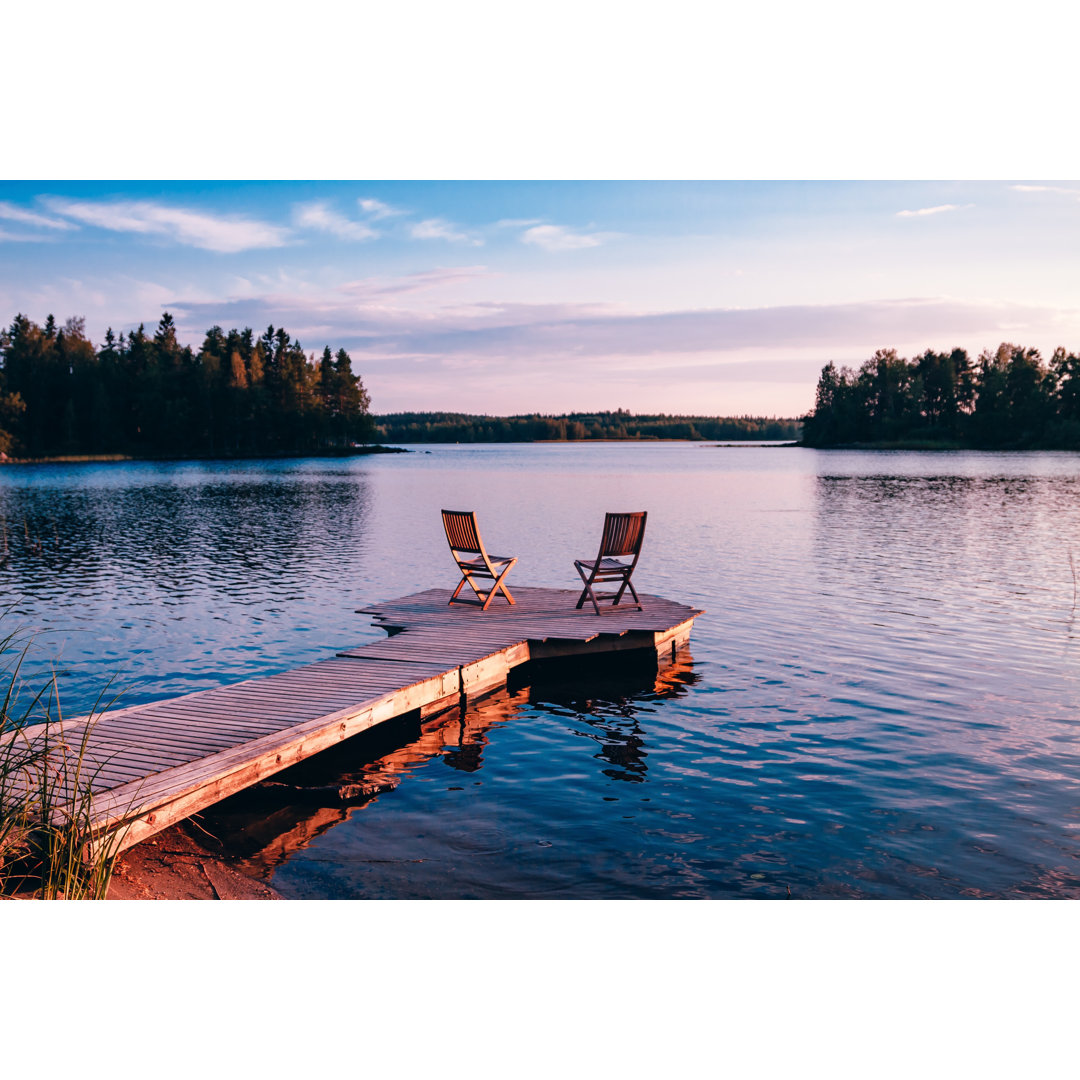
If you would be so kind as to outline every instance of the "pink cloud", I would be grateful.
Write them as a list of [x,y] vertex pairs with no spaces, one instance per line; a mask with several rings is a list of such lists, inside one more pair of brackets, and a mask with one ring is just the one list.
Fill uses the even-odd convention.
[[639,410],[665,407],[717,412],[737,397],[744,408],[757,399],[756,412],[809,409],[817,374],[825,360],[856,364],[880,347],[895,347],[910,354],[926,348],[966,347],[973,352],[1010,338],[1049,348],[1080,335],[1078,312],[1016,304],[913,298],[844,304],[637,313],[607,304],[473,302],[467,305],[430,302],[421,307],[394,306],[394,298],[464,280],[484,272],[474,267],[423,273],[385,282],[374,280],[349,283],[332,294],[263,296],[222,304],[182,304],[185,324],[283,325],[311,350],[328,343],[347,347],[376,397],[376,409],[447,408],[512,412],[540,408],[598,407],[615,386],[621,402]]

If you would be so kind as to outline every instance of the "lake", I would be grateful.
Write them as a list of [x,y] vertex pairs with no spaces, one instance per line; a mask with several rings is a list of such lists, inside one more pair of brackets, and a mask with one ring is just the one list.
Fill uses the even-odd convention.
[[[674,443],[421,446],[408,454],[325,460],[22,466],[0,469],[0,575],[8,628],[34,626],[40,648],[26,670],[32,681],[55,666],[66,715],[87,711],[108,681],[127,705],[284,670],[384,636],[356,607],[457,580],[438,517],[440,508],[475,509],[488,550],[520,557],[507,582],[574,588],[573,558],[594,556],[605,510],[649,510],[648,528],[636,586],[705,609],[677,663],[661,671],[640,663],[532,671],[467,710],[415,728],[401,722],[314,759],[277,786],[238,796],[201,819],[241,867],[293,898],[908,898],[1080,896],[1079,626],[1080,455],[813,451],[795,448]],[[352,784],[349,802],[326,794]]]

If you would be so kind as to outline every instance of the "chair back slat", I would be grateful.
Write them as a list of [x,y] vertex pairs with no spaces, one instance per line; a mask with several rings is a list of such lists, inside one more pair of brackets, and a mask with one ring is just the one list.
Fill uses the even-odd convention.
[[483,549],[480,540],[474,512],[466,512],[442,510],[442,517],[447,538],[450,548],[456,551],[475,553],[481,553]]
[[639,554],[643,540],[647,514],[643,512],[633,513],[606,513],[600,557],[613,557]]

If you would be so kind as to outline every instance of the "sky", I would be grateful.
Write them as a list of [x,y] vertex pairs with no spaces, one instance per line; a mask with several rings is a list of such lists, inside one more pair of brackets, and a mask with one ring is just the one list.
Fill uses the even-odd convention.
[[962,346],[974,354],[1008,340],[1042,349],[1080,348],[1080,184],[1031,181],[821,181],[730,181],[90,182],[0,182],[0,319],[84,316],[92,340],[173,314],[183,342],[197,347],[208,327],[283,327],[310,352],[345,347],[371,395],[373,412],[445,410],[495,414],[615,409],[686,414],[796,416],[811,408],[817,377],[825,361],[856,366],[881,347],[907,354]]

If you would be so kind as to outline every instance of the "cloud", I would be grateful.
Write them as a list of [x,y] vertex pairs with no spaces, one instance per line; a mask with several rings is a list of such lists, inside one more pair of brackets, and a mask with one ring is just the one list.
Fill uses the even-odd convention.
[[903,210],[896,213],[897,217],[921,217],[970,208],[975,204],[955,205],[957,204],[944,204],[941,205],[913,210]]
[[1080,199],[1080,189],[1056,186],[1015,184],[1010,186],[1011,190],[1028,193],[1051,193],[1069,196]]
[[0,228],[0,242],[49,242],[55,240],[55,236],[39,234],[26,234],[12,233]]
[[453,242],[462,242],[480,246],[483,242],[460,230],[457,226],[440,218],[429,218],[418,223],[411,228],[411,235],[417,239],[441,239]]
[[933,298],[910,298],[839,304],[638,312],[607,304],[561,303],[549,304],[474,302],[468,305],[430,303],[423,307],[393,307],[385,302],[388,298],[427,287],[431,289],[486,272],[476,267],[447,269],[383,282],[372,280],[348,283],[331,290],[265,294],[228,303],[184,305],[206,323],[258,325],[317,326],[349,348],[370,349],[383,356],[430,358],[467,357],[474,361],[518,359],[575,362],[607,356],[666,358],[695,354],[715,357],[747,350],[790,354],[825,349],[854,358],[881,346],[908,349],[962,345],[974,350],[1024,328],[1032,344],[1043,345],[1042,337],[1065,337],[1080,330],[1080,312],[1005,302],[995,303]]
[[351,220],[331,208],[327,202],[318,201],[305,204],[299,204],[294,207],[294,221],[297,226],[322,231],[346,240],[365,241],[378,237],[380,234],[365,223]]
[[[100,342],[107,327],[111,325],[116,331],[132,329],[141,322],[153,325],[163,310],[173,310],[173,301],[181,298],[188,303],[209,300],[213,294],[199,281],[170,286],[140,279],[124,274],[99,275],[87,266],[88,274],[80,277],[59,276],[0,284],[0,311],[22,312],[41,324],[51,312],[62,322],[67,316],[86,316],[88,333],[92,340]],[[206,327],[201,325],[186,341],[195,344],[202,340]]]
[[[909,357],[929,348],[965,347],[973,355],[1004,340],[1019,340],[1044,350],[1080,338],[1080,310],[1006,302],[983,302],[947,298],[899,298],[853,303],[641,312],[605,303],[463,302],[439,291],[490,273],[482,267],[449,267],[400,277],[346,282],[334,288],[289,280],[265,283],[256,293],[221,302],[194,296],[170,299],[168,307],[186,327],[282,325],[307,348],[348,348],[380,410],[438,408],[502,412],[607,407],[620,403],[636,409],[731,414],[732,410],[798,413],[811,407],[816,378],[826,360],[857,366],[878,348],[893,347]],[[610,399],[612,385],[620,389],[617,403]]]
[[610,238],[611,234],[597,233],[580,233],[562,225],[538,225],[526,230],[521,237],[523,243],[534,245],[551,252],[570,251],[599,246],[606,239]]
[[59,219],[46,216],[17,206],[9,202],[0,201],[0,219],[6,220],[22,224],[59,230],[69,230],[78,228],[73,223]]
[[601,305],[476,304],[466,318],[451,310],[417,319],[398,320],[396,325],[367,326],[368,333],[386,349],[424,355],[464,354],[505,358],[628,356],[660,357],[696,353],[719,355],[734,350],[800,350],[825,347],[858,351],[885,346],[926,348],[945,340],[952,344],[1003,334],[1005,323],[1045,329],[1051,310],[1016,304],[985,304],[937,299],[907,299],[845,304],[636,313]]
[[52,212],[85,224],[114,231],[166,237],[179,243],[221,253],[234,253],[251,249],[283,246],[289,238],[288,230],[264,222],[235,216],[223,217],[149,201],[121,201],[102,203],[47,196],[40,199]]
[[436,268],[429,271],[421,271],[388,281],[383,279],[371,278],[346,283],[340,286],[340,291],[361,301],[371,301],[429,290],[473,280],[496,276],[484,266]]
[[361,198],[357,200],[360,210],[374,220],[405,214],[407,211],[392,207],[378,199],[368,198]]

